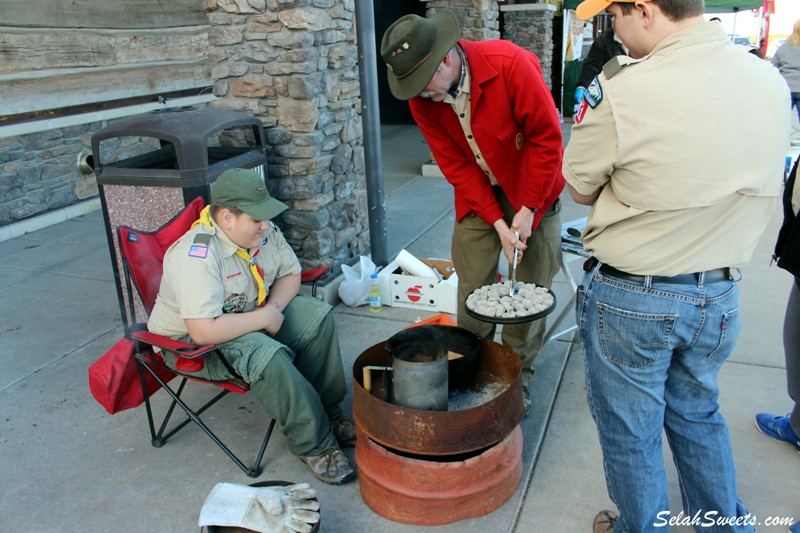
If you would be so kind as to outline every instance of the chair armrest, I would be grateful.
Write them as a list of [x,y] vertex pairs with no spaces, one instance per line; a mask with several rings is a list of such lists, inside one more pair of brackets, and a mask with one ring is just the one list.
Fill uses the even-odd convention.
[[301,272],[301,283],[313,282],[325,277],[328,273],[331,267],[327,266],[322,266],[317,268],[304,271]]
[[171,352],[179,357],[187,359],[192,359],[206,355],[216,349],[216,344],[201,346],[179,341],[144,330],[142,331],[135,331],[130,333],[130,337],[144,342],[152,346]]

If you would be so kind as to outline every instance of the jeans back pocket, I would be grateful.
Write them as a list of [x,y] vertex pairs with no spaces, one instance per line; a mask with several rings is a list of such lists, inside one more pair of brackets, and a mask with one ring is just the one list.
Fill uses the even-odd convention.
[[669,339],[676,322],[676,315],[670,314],[653,314],[635,311],[629,311],[598,302],[598,326],[603,354],[609,361],[622,366],[633,368],[639,368],[647,366],[658,360],[662,352],[669,348]]
[[719,364],[723,363],[733,351],[741,328],[741,320],[738,307],[723,314],[719,329],[715,334],[719,340],[715,349],[709,353],[709,359]]

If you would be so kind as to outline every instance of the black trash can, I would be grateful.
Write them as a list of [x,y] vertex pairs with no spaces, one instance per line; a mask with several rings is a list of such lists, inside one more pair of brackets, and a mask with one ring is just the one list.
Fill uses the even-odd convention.
[[231,111],[209,108],[180,107],[155,111],[122,119],[98,131],[92,138],[92,149],[101,203],[123,324],[146,320],[147,316],[140,301],[134,301],[135,316],[128,317],[128,299],[124,286],[124,275],[115,229],[121,224],[145,231],[157,230],[199,195],[209,203],[211,185],[222,172],[231,168],[253,168],[266,177],[265,129],[259,119]]

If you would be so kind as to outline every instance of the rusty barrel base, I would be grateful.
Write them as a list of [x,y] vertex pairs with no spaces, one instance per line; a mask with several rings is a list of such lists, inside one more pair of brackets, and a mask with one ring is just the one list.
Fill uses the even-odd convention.
[[486,515],[501,506],[515,493],[522,476],[522,458],[523,440],[521,428],[517,426],[506,438],[480,454],[465,460],[455,461],[432,461],[406,457],[396,454],[370,439],[358,427],[355,455],[359,473],[358,477],[362,498],[373,511],[386,518],[401,523],[417,525],[442,525],[468,518]]

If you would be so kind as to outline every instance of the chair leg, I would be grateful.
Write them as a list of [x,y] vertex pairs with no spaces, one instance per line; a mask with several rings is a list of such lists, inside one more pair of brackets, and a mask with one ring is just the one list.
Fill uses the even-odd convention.
[[248,476],[253,478],[257,477],[261,474],[262,470],[260,466],[268,443],[277,420],[273,417],[270,422],[266,433],[253,467],[245,471]]
[[[152,411],[148,397],[145,392],[145,400],[152,439],[151,442],[154,447],[162,447],[171,436],[191,422],[196,423],[205,434],[215,442],[220,449],[249,477],[258,477],[262,471],[261,464],[269,440],[276,422],[274,417],[270,422],[254,464],[250,466],[245,465],[215,434],[198,416],[230,391],[224,390],[215,396],[196,411],[192,410],[180,397],[187,380],[183,379],[177,391],[173,390],[157,373],[144,362],[140,361],[140,373],[143,367],[160,383],[162,387],[172,399],[172,403],[168,409],[158,433],[155,432]],[[174,410],[176,404],[182,408],[187,418],[164,436],[163,433]],[[143,386],[146,383],[142,377]]]

